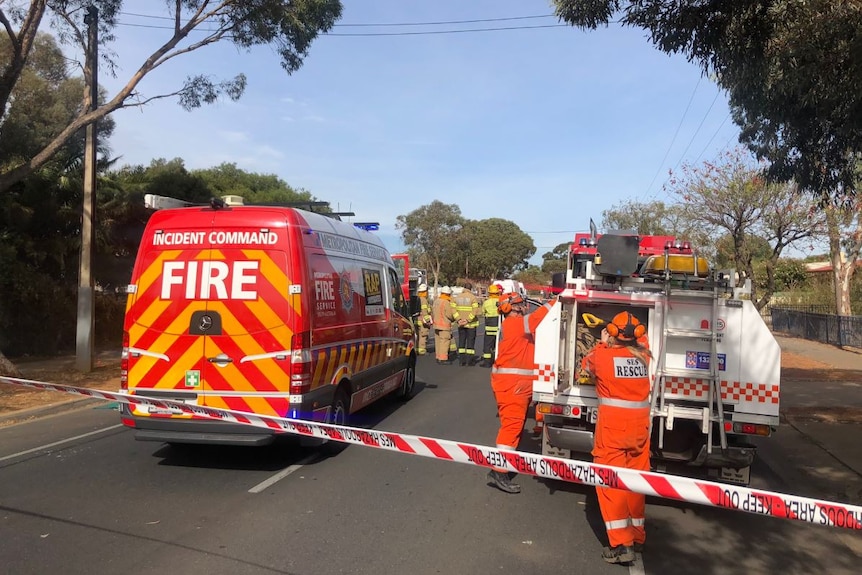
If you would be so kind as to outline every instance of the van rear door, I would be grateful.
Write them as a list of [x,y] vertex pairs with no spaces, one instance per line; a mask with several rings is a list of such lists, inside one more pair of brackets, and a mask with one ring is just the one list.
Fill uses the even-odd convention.
[[[285,415],[289,399],[289,367],[294,307],[299,308],[299,298],[288,295],[288,255],[283,248],[287,245],[285,217],[276,210],[255,209],[175,210],[154,213],[135,273],[134,293],[129,296],[126,324],[129,335],[129,388],[133,393],[177,399],[202,405],[273,415]],[[150,409],[146,414],[136,409],[133,415],[182,417],[170,410]]]
[[189,328],[191,334],[204,339],[200,399],[203,405],[269,415],[286,415],[289,406],[290,352],[295,322],[300,305],[299,298],[289,294],[289,285],[301,279],[289,277],[290,258],[286,250],[288,229],[283,215],[277,211],[257,208],[216,211],[210,239],[209,274],[203,277],[199,295],[200,306]]
[[[128,296],[125,325],[128,341],[128,388],[131,393],[198,403],[199,377],[204,367],[204,339],[190,330],[203,306],[196,298],[199,274],[204,270],[202,263],[209,260],[208,234],[211,229],[213,213],[206,210],[168,210],[154,213],[143,236]],[[132,409],[135,416],[178,417],[176,410],[149,407]]]

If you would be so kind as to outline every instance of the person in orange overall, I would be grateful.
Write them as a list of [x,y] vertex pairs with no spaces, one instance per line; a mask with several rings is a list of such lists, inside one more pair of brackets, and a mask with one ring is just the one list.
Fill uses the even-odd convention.
[[[592,454],[595,463],[646,471],[650,470],[649,426],[650,416],[650,389],[649,362],[651,354],[646,344],[646,328],[629,311],[618,313],[602,332],[602,340],[583,358],[582,367],[595,383],[599,406]],[[641,494],[597,486],[597,494],[610,545],[602,551],[603,560],[610,563],[629,563],[635,560],[635,552],[641,549],[645,540],[645,496]]]
[[[498,448],[517,450],[532,394],[532,383],[536,373],[536,365],[534,361],[534,336],[537,327],[553,306],[553,301],[547,303],[532,313],[527,314],[527,304],[523,297],[515,292],[502,295],[498,303],[498,309],[502,318],[496,356],[491,371],[491,385],[497,404],[500,423],[496,444]],[[506,469],[492,467],[487,476],[492,484],[506,493],[520,493],[520,486],[513,482]]]

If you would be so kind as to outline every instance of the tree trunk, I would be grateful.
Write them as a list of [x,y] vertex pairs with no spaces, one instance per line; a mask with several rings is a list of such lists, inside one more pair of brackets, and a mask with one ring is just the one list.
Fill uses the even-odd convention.
[[851,281],[854,275],[859,247],[862,242],[862,220],[858,223],[856,229],[850,235],[849,249],[850,257],[845,253],[842,244],[842,231],[840,223],[841,213],[837,208],[829,206],[826,210],[828,235],[830,250],[830,261],[832,265],[832,274],[836,305],[836,314],[844,316],[852,315],[850,295]]
[[16,368],[14,364],[10,361],[3,354],[0,350],[0,375],[12,377],[21,377],[22,375],[20,371]]

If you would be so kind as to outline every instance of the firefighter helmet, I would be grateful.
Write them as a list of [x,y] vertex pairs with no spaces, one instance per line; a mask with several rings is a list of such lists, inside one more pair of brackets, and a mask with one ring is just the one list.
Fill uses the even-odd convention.
[[448,286],[443,286],[440,291],[441,294],[450,295],[452,294],[452,290],[450,286],[446,285]]
[[502,290],[499,284],[493,284],[488,287],[488,294],[491,295],[498,295],[500,294]]
[[417,288],[417,292],[426,292],[428,291],[428,287],[427,284],[423,283],[420,283]]

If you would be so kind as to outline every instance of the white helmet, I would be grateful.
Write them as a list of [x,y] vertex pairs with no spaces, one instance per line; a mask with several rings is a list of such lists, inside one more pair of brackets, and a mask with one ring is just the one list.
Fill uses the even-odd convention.
[[446,294],[451,295],[452,293],[452,289],[451,287],[447,285],[448,286],[443,286],[440,291],[441,294]]
[[428,291],[428,287],[427,284],[423,283],[422,283],[418,285],[417,290],[419,292],[426,292]]

